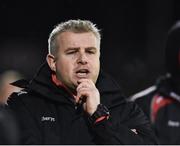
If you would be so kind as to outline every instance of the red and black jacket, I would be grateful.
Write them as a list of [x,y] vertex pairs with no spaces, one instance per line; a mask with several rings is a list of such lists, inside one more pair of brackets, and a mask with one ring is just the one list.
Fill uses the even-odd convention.
[[[131,100],[135,101],[142,109],[147,116],[148,116],[155,131],[155,133],[159,140],[160,144],[180,144],[180,138],[179,140],[180,134],[180,95],[178,90],[177,85],[175,85],[172,79],[169,75],[163,76],[165,77],[160,77],[155,85],[131,97]],[[149,90],[150,92],[147,91]]]
[[119,87],[115,81],[109,76],[101,71],[96,85],[100,93],[101,97],[101,103],[107,107],[110,112],[110,116],[108,120],[104,120],[95,125],[90,123],[87,119],[87,115],[84,113],[82,108],[77,108],[72,99],[72,95],[63,88],[56,86],[53,82],[51,78],[52,73],[50,69],[46,63],[40,68],[40,69],[34,78],[24,90],[18,93],[12,94],[10,99],[8,102],[8,107],[13,111],[16,118],[19,124],[20,130],[20,144],[157,144],[157,142],[149,122],[141,110],[136,104],[128,102],[125,99],[122,95]]

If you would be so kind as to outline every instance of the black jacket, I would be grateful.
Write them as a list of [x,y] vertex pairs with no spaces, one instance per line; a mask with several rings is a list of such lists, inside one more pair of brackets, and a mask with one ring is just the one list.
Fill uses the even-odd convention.
[[[101,72],[96,85],[99,90],[101,97],[101,103],[108,107],[110,111],[110,118],[95,125],[90,124],[86,115],[81,107],[77,108],[72,101],[70,95],[63,88],[61,89],[54,84],[51,79],[51,71],[46,62],[40,69],[38,73],[30,83],[26,89],[16,94],[13,94],[8,102],[8,106],[14,113],[19,123],[20,128],[21,144],[156,144],[156,140],[151,129],[148,121],[141,110],[133,103],[128,103],[122,96],[118,85],[107,75]],[[130,129],[136,129],[138,134],[137,134]]]
[[132,96],[130,99],[134,101],[140,106],[151,122],[156,135],[159,140],[160,145],[161,144],[180,144],[180,94],[179,90],[174,82],[170,76],[169,75],[167,76],[159,77],[155,85],[139,93]]

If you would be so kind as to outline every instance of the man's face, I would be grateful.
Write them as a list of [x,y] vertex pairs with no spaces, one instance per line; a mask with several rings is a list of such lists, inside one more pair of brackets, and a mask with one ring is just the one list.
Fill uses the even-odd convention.
[[97,78],[98,78],[100,66],[100,59],[99,61],[100,55],[100,48],[99,43],[97,39],[93,33],[89,32],[83,33],[63,32],[57,38],[57,43],[60,44],[56,55],[56,63],[55,65],[56,69],[55,71],[58,79],[62,81],[69,88],[74,90],[78,85],[78,80],[83,79],[81,78],[89,79],[96,83]]

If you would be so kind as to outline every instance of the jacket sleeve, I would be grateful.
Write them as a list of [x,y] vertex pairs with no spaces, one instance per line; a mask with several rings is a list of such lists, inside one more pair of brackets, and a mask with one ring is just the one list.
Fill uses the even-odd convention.
[[21,99],[21,97],[19,97],[16,95],[11,95],[15,97],[9,99],[8,104],[7,108],[12,111],[15,116],[16,119],[18,124],[17,127],[19,128],[20,144],[41,144],[41,135],[38,129],[36,122],[31,113],[25,105]]
[[157,140],[149,123],[143,112],[141,110],[135,103],[126,103],[128,104],[121,105],[119,106],[123,106],[121,108],[117,107],[113,109],[110,109],[111,117],[107,120],[102,121],[94,125],[91,125],[92,129],[95,134],[94,141],[98,144],[158,144]]

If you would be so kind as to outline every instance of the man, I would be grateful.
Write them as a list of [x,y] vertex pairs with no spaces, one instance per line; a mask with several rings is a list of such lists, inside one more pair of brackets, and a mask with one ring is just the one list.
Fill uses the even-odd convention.
[[156,134],[159,140],[160,144],[169,144],[167,145],[176,144],[180,144],[180,115],[179,117],[180,111],[180,21],[177,21],[172,27],[169,32],[166,47],[166,58],[167,74],[163,76],[158,78],[156,84],[153,86],[141,92],[136,94],[131,97],[131,100],[135,101],[141,107],[145,113],[149,118],[150,119]]
[[47,63],[42,65],[34,79],[30,83],[27,88],[17,94],[13,94],[11,100],[8,102],[9,108],[13,110],[20,124],[21,143],[24,144],[156,144],[156,140],[151,129],[148,121],[140,109],[135,104],[126,102],[125,98],[122,97],[119,87],[113,79],[100,70],[100,34],[98,29],[92,22],[83,20],[70,20],[56,26],[51,33],[48,40],[49,48],[49,53],[47,56]]

